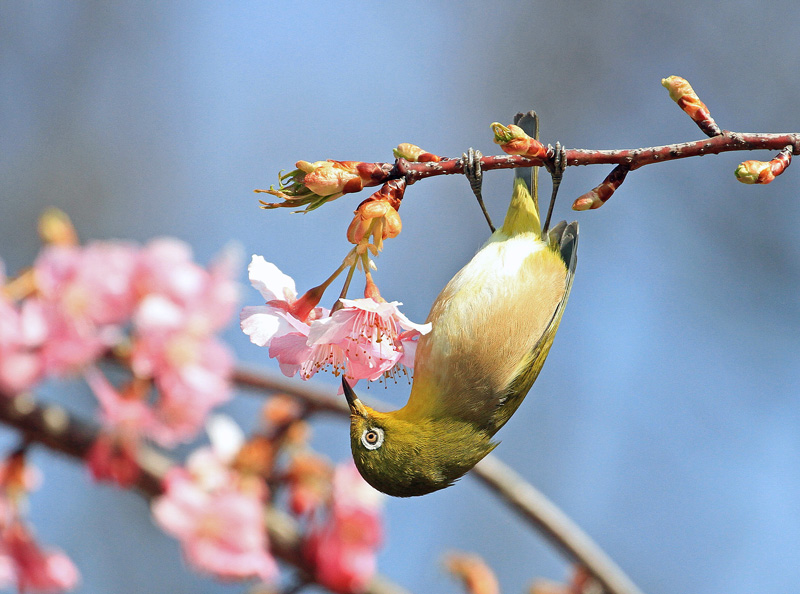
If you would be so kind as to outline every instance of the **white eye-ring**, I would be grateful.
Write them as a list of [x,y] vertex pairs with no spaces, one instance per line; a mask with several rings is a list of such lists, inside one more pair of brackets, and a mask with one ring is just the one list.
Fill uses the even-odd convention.
[[384,440],[384,431],[379,427],[369,427],[362,432],[361,441],[362,445],[369,450],[374,450],[380,448]]

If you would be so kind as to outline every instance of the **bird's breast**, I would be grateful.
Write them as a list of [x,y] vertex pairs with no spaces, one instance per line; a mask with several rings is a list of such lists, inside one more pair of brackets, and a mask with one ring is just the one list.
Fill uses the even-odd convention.
[[505,238],[496,234],[448,284],[435,301],[427,321],[432,323],[432,331],[420,339],[415,360],[414,386],[408,406],[436,407],[441,412],[462,418],[482,418],[497,405],[499,396],[519,372],[518,367],[546,329],[565,291],[566,267],[558,255],[532,233]]

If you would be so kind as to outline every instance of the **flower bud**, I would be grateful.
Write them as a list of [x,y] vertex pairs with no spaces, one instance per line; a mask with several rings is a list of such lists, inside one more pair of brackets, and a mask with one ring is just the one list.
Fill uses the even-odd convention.
[[601,184],[578,198],[573,202],[572,209],[578,211],[582,211],[600,208],[613,194],[623,182],[629,170],[627,166],[619,165],[612,170],[612,171],[604,180]]
[[500,146],[503,151],[510,155],[519,155],[528,157],[543,158],[547,156],[547,149],[537,140],[527,135],[519,126],[512,124],[507,127],[495,121],[491,126],[495,136],[493,141]]
[[402,223],[398,213],[405,189],[406,181],[400,178],[385,183],[380,190],[361,203],[354,213],[354,217],[347,231],[347,240],[356,245],[367,245],[375,254],[382,249],[382,243],[384,239],[396,237],[402,229]]
[[765,184],[771,182],[775,177],[771,170],[770,163],[756,160],[748,160],[740,164],[736,169],[734,173],[738,181],[747,184]]
[[42,213],[39,219],[38,226],[38,231],[41,239],[45,244],[65,246],[75,246],[79,244],[77,233],[68,215],[59,209],[55,208],[49,208]]
[[382,247],[382,243],[384,239],[396,237],[402,229],[402,224],[399,214],[387,200],[367,200],[361,204],[355,212],[355,215],[347,231],[347,240],[356,245],[363,243],[370,243],[368,239],[372,238],[372,243],[379,251]]
[[438,162],[442,160],[439,156],[425,151],[416,145],[408,143],[400,143],[393,151],[394,156],[399,159],[401,158],[411,162]]
[[325,196],[340,195],[344,193],[358,191],[364,186],[357,170],[358,162],[348,161],[336,161],[328,160],[311,163],[304,161],[297,161],[296,167],[305,173],[302,182],[310,191],[319,196]]
[[715,136],[721,134],[722,131],[711,116],[707,106],[703,103],[687,81],[681,77],[675,76],[670,76],[661,80],[663,86],[669,91],[670,96],[679,106],[688,115],[695,121],[702,131],[709,136]]
[[294,171],[280,175],[278,190],[271,186],[269,190],[259,189],[254,191],[258,193],[266,193],[280,198],[284,201],[271,203],[260,200],[262,209],[306,206],[303,212],[309,212],[347,193],[359,192],[363,187],[377,185],[387,178],[392,168],[390,164],[327,160],[314,162],[298,161]]

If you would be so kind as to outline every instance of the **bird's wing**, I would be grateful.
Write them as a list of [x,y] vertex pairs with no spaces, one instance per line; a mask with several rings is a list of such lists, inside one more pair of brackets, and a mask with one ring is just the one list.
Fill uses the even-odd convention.
[[568,224],[563,220],[551,230],[548,235],[551,249],[558,251],[567,269],[564,294],[557,306],[543,334],[519,366],[517,372],[500,397],[490,421],[492,426],[488,428],[492,434],[501,428],[509,419],[519,406],[537,378],[551,347],[570,293],[577,260],[578,225],[576,221]]

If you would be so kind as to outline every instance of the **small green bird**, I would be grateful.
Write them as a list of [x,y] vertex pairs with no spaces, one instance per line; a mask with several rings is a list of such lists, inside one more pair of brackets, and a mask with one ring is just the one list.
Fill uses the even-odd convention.
[[351,413],[351,447],[355,463],[365,481],[386,494],[403,497],[426,494],[450,486],[497,446],[492,437],[512,417],[536,379],[546,359],[568,299],[576,263],[578,224],[562,222],[547,233],[542,231],[534,175],[533,195],[526,180],[518,174],[505,220],[467,265],[456,274],[436,299],[426,322],[433,323],[431,332],[421,337],[416,352],[412,390],[406,406],[393,412],[378,412],[363,404],[346,381],[342,382]]

